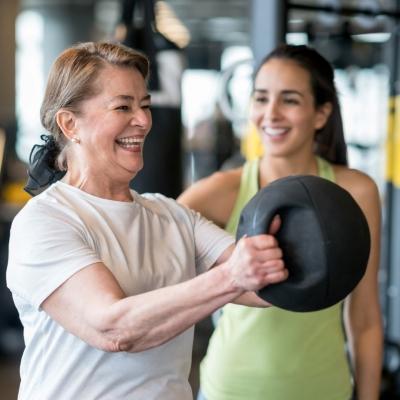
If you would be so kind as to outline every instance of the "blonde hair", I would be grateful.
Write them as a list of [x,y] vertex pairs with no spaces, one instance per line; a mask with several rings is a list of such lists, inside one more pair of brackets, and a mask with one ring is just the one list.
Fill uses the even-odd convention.
[[143,76],[144,80],[148,81],[149,67],[148,58],[140,52],[120,44],[108,42],[88,42],[75,45],[63,51],[54,62],[50,71],[46,89],[40,112],[41,123],[46,130],[50,132],[54,139],[59,154],[56,158],[59,169],[66,169],[64,152],[67,142],[56,120],[57,112],[61,109],[66,109],[79,114],[81,102],[95,95],[99,89],[95,86],[95,82],[101,70],[108,65],[135,69]]

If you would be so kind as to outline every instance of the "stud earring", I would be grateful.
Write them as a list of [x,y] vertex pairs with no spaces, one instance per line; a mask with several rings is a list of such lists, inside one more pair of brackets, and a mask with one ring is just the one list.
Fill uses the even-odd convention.
[[75,137],[72,137],[71,141],[74,143],[79,144],[80,143],[80,139],[78,137],[74,136]]

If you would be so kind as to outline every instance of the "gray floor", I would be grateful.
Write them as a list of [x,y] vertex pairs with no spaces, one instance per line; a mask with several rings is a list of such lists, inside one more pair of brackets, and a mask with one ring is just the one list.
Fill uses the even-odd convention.
[[19,384],[19,358],[1,357],[0,360],[0,398],[3,400],[13,400],[17,399],[18,388]]

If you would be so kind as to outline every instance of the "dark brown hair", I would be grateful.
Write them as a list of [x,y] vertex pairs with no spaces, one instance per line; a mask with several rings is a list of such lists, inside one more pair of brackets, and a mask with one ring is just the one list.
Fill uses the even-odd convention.
[[332,104],[332,111],[324,127],[317,131],[315,137],[315,153],[330,162],[342,165],[347,165],[347,152],[343,128],[343,124],[338,99],[337,92],[334,82],[334,72],[330,63],[319,53],[316,50],[304,45],[291,45],[285,44],[279,46],[265,57],[261,62],[255,72],[255,77],[263,65],[271,59],[280,59],[289,60],[295,63],[308,72],[310,77],[310,82],[316,108],[317,108],[328,102]]

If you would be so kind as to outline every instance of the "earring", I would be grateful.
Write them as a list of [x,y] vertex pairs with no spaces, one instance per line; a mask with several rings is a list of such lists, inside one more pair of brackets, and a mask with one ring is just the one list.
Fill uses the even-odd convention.
[[80,139],[76,136],[72,137],[71,141],[74,143],[79,144],[80,143]]

